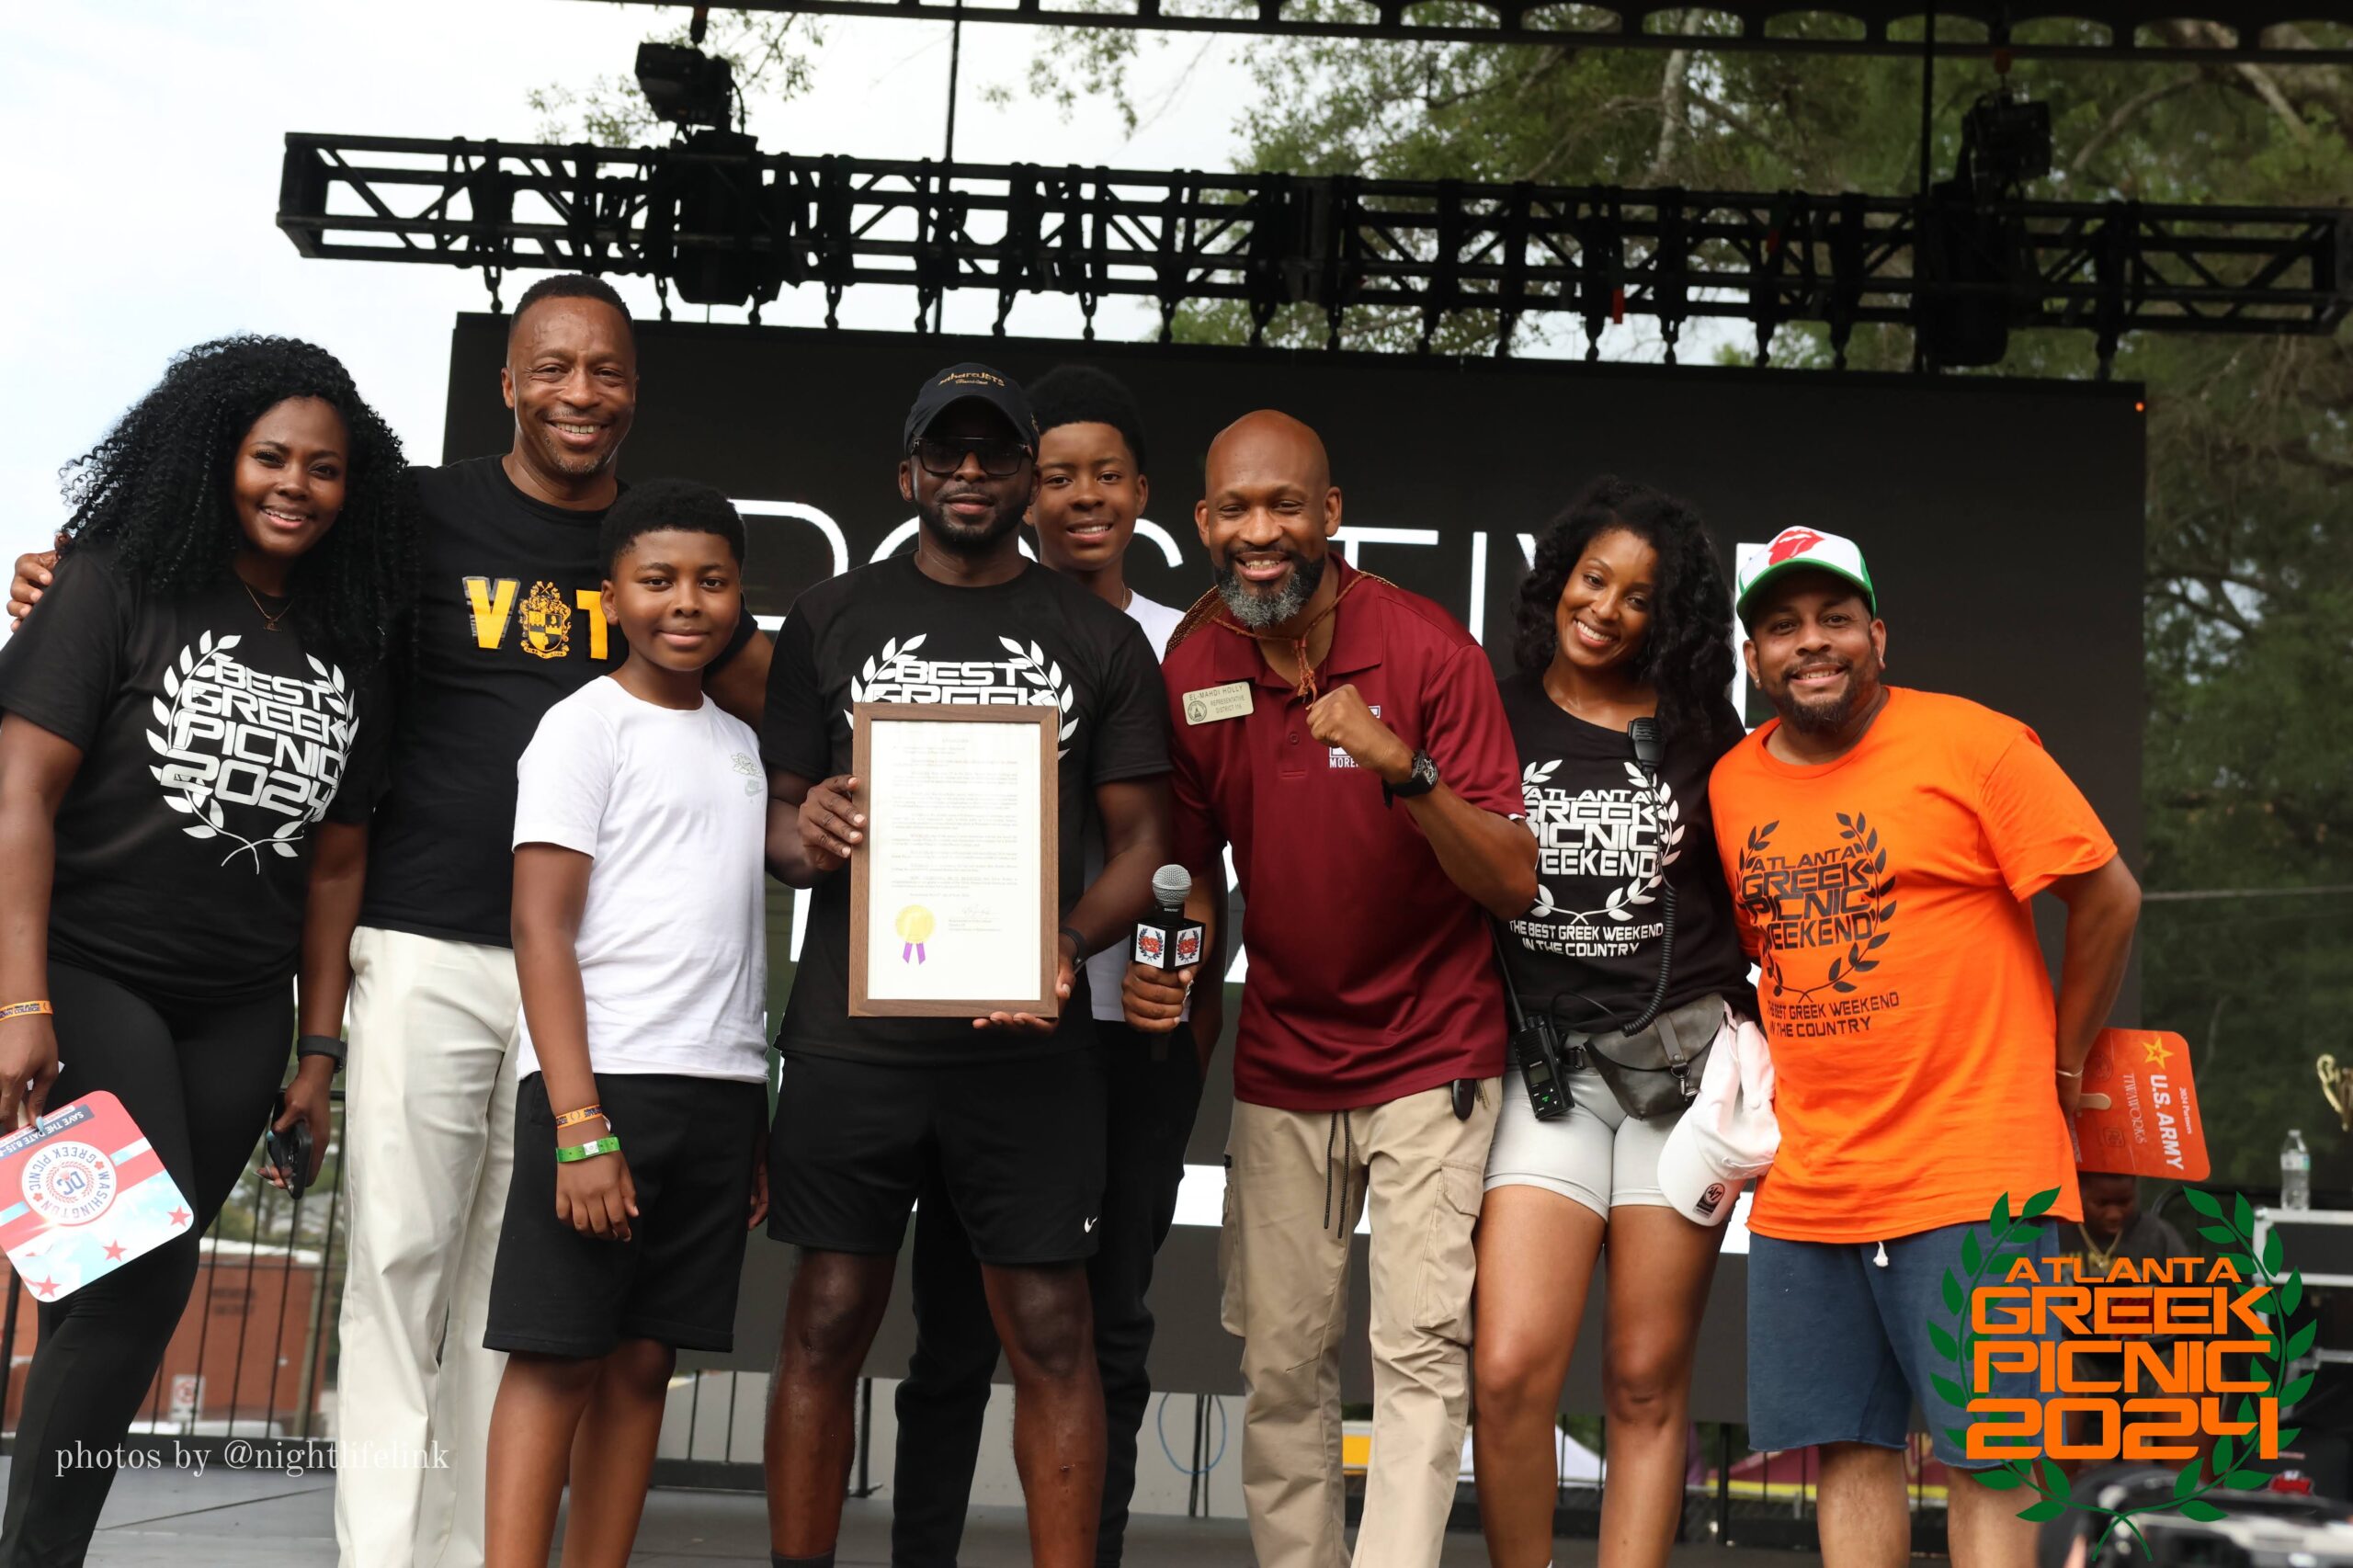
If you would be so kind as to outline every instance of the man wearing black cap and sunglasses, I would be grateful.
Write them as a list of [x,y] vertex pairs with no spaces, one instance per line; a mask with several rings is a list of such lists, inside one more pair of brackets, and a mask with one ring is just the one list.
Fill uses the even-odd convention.
[[[884,1308],[910,1210],[927,1173],[936,1170],[969,1233],[1016,1385],[1016,1459],[1029,1505],[1032,1562],[1051,1568],[1092,1564],[1104,1458],[1104,1409],[1093,1352],[1086,1258],[1095,1251],[1104,1156],[1104,1100],[1082,961],[1126,940],[1170,843],[1165,699],[1156,661],[1141,628],[1108,604],[1020,555],[1017,528],[1037,488],[1035,423],[1020,388],[989,368],[965,363],[936,374],[921,389],[903,431],[898,484],[920,518],[915,551],[821,583],[801,595],[779,633],[762,735],[770,782],[769,864],[779,879],[815,891],[802,956],[778,1042],[784,1062],[771,1150],[771,1234],[803,1249],[789,1301],[767,1435],[772,1554],[779,1568],[831,1564],[850,1450],[854,1383]],[[1003,1013],[976,1020],[848,1017],[849,860],[865,843],[865,781],[849,776],[852,704],[858,702],[1037,703],[1060,710],[1060,1018]],[[1082,889],[1083,827],[1091,807],[1105,841],[1104,870]]]

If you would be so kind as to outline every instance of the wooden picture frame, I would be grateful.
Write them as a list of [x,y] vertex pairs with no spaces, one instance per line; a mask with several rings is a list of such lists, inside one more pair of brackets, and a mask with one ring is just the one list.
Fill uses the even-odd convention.
[[[1059,853],[1059,709],[1043,705],[857,703],[852,706],[854,774],[867,838],[851,857],[848,1015],[860,1017],[980,1017],[1000,1011],[1058,1018]],[[961,767],[942,726],[973,727],[972,759]],[[939,939],[954,942],[969,927],[977,945],[938,956],[950,967],[928,972]],[[933,994],[932,972],[965,979],[950,994]],[[1034,928],[1035,961],[979,956],[1023,950]],[[886,937],[872,927],[878,892],[892,926]],[[926,727],[920,736],[910,730],[877,739],[876,729],[900,725]],[[1033,744],[1036,768],[1033,803],[1024,772]],[[925,846],[910,858],[891,852],[912,837]],[[1036,855],[1037,886],[1029,890],[1028,854]],[[923,893],[919,884],[937,872],[938,894]],[[904,768],[914,778],[875,776],[878,760],[889,775]],[[998,907],[1008,899],[1028,905],[1018,911]],[[1027,730],[1029,736],[1007,736],[1008,725]],[[1021,780],[1006,789],[1008,768]],[[900,953],[875,956],[894,944]],[[952,913],[961,902],[969,919]],[[949,843],[960,828],[970,836]],[[984,967],[984,983],[971,983]]]

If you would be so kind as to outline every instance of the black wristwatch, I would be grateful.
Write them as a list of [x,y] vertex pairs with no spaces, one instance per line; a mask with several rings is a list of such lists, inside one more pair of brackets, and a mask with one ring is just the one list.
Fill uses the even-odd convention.
[[1413,757],[1410,770],[1406,779],[1392,786],[1384,782],[1384,801],[1419,797],[1427,793],[1441,781],[1436,764],[1427,753],[1417,750]]

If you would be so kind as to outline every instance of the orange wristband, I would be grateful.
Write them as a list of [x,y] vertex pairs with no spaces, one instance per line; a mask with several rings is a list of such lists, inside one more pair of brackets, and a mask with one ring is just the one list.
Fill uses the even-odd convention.
[[593,1119],[600,1119],[603,1115],[600,1105],[593,1104],[584,1108],[560,1114],[556,1119],[556,1127],[560,1130],[565,1130]]
[[50,1001],[44,999],[23,1002],[0,1007],[0,1020],[23,1016],[53,1015],[53,1008]]

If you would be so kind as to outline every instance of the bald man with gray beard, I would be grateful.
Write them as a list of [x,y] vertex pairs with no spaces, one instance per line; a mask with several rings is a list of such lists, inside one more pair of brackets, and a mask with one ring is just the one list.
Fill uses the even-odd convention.
[[[1261,1568],[1336,1568],[1350,1560],[1344,1532],[1338,1368],[1352,1232],[1369,1211],[1375,1428],[1356,1568],[1431,1568],[1453,1498],[1467,1405],[1472,1242],[1505,1058],[1504,1007],[1483,912],[1518,915],[1535,897],[1537,846],[1524,822],[1516,749],[1484,650],[1438,606],[1336,559],[1330,548],[1343,508],[1322,441],[1304,423],[1271,410],[1240,419],[1212,444],[1196,521],[1218,579],[1172,637],[1164,669],[1170,701],[1177,858],[1195,876],[1191,915],[1213,924],[1211,871],[1230,844],[1250,920],[1223,1232],[1222,1322],[1244,1341],[1243,1487]],[[1173,1032],[1195,973],[1131,966],[1122,994],[1131,1028]]]

